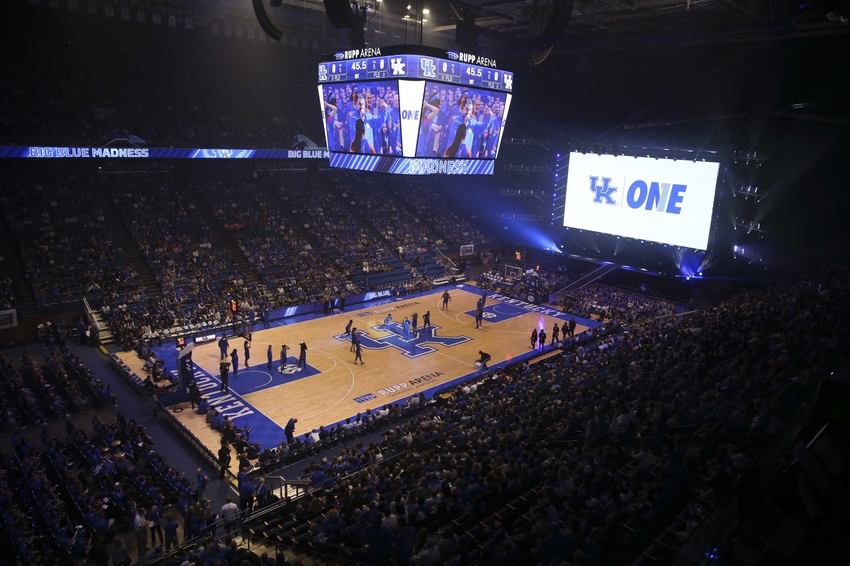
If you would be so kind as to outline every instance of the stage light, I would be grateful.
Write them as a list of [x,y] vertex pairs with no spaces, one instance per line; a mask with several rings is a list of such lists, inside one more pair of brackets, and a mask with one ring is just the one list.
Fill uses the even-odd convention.
[[426,8],[427,9],[423,9],[423,14],[428,15],[430,12],[430,10]]

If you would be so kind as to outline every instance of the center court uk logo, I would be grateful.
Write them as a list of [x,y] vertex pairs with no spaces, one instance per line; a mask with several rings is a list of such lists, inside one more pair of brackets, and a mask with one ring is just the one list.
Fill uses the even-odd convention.
[[[372,337],[369,332],[358,330],[358,335],[362,348],[369,350],[381,350],[389,348],[394,348],[400,351],[406,357],[412,359],[438,351],[430,344],[437,344],[447,347],[452,347],[470,341],[468,336],[437,336],[440,326],[432,326],[428,328],[422,328],[412,333],[412,338],[408,340],[403,339],[403,328],[402,324],[394,322],[387,327],[375,326],[371,327],[374,332],[390,332],[387,336]],[[351,341],[349,335],[341,334],[333,337],[343,342]]]
[[609,205],[615,205],[617,204],[612,195],[619,189],[610,185],[611,178],[601,177],[602,184],[598,184],[599,178],[598,176],[589,176],[591,192],[595,193],[593,200],[594,203],[603,203]]

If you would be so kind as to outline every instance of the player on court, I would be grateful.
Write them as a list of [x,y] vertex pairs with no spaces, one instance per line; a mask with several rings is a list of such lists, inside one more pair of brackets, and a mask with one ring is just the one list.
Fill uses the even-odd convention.
[[[448,308],[448,304],[451,300],[450,294],[446,291],[445,291],[442,296],[442,310],[447,310]],[[425,315],[429,317],[429,313]],[[428,325],[429,327],[430,325],[430,319]]]
[[306,366],[307,348],[306,343],[302,342],[300,344],[300,353],[298,361],[299,368],[303,370]]
[[280,355],[280,365],[279,369],[282,371],[285,367],[287,358],[288,347],[285,343],[281,348]]
[[362,350],[360,341],[356,341],[355,344],[355,357],[354,364],[356,365],[358,360],[360,361],[362,365],[365,365],[365,362],[363,362],[362,355]]

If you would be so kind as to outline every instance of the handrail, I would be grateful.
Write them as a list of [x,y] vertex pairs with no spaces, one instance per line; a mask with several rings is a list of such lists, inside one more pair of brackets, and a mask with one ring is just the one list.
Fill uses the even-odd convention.
[[685,311],[678,313],[671,313],[657,316],[649,320],[648,322],[662,322],[662,319],[668,319],[674,317],[684,317],[699,313],[700,312],[696,309],[689,311]]
[[310,486],[309,480],[289,480],[282,476],[271,476],[267,475],[263,477],[267,480],[275,480],[279,483],[276,489],[272,487],[270,493],[278,492],[278,496],[281,501],[288,501],[289,497],[288,488],[292,485],[295,489],[294,497],[299,497],[299,491],[303,491],[306,495]]
[[457,264],[456,264],[438,248],[435,248],[435,252],[436,250],[440,255],[441,256],[451,264],[453,268],[457,269]]

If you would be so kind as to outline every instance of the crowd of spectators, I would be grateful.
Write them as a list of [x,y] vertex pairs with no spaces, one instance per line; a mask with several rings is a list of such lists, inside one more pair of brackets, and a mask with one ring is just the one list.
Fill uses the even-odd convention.
[[[361,176],[351,185],[352,190],[348,192],[351,198],[351,208],[367,220],[389,244],[395,254],[403,259],[413,259],[416,254],[431,251],[439,238],[422,222],[401,204],[398,199],[405,200],[416,189],[409,180],[380,178]],[[387,192],[393,192],[394,196],[389,196]]]
[[[569,279],[566,275],[535,268],[532,274],[527,273],[527,268],[518,265],[508,269],[509,263],[504,266],[498,266],[476,275],[476,281],[479,286],[485,286],[505,296],[524,300],[530,291],[539,294],[546,303],[549,299],[550,294],[555,292],[567,285]],[[509,270],[517,275],[508,274]],[[579,314],[569,311],[564,311],[573,314]]]
[[435,243],[442,248],[447,248],[453,253],[459,249],[461,245],[480,244],[489,241],[474,224],[456,212],[453,206],[447,206],[446,197],[439,191],[432,187],[418,186],[412,181],[408,181],[409,188],[404,189],[405,200],[419,219],[441,236]]
[[672,314],[676,312],[676,305],[668,301],[645,295],[626,291],[599,283],[592,283],[578,289],[565,292],[559,299],[559,304],[565,312],[578,316],[589,318],[593,315],[630,322]]
[[105,404],[115,404],[116,394],[109,385],[94,376],[90,369],[76,355],[72,354],[61,337],[58,343],[52,334],[46,338],[44,349],[39,356],[32,356],[25,349],[19,367],[11,360],[0,354],[0,389],[4,390],[0,403],[0,430],[7,431],[30,425],[44,424],[50,419],[62,417]]
[[[303,202],[297,205],[298,215],[293,219],[264,191],[254,177],[243,178],[233,169],[213,183],[204,183],[199,190],[208,200],[218,220],[233,233],[243,253],[268,289],[274,290],[274,302],[279,306],[314,302],[327,295],[335,297],[346,288],[346,279],[337,266],[323,256],[324,248],[313,246],[303,224],[298,221],[306,210],[301,208]],[[292,177],[284,175],[279,180],[285,185],[281,190],[282,196],[288,197],[300,190]],[[291,204],[284,201],[285,208]]]
[[345,277],[349,278],[360,272],[374,273],[392,270],[391,266],[380,261],[395,253],[388,248],[388,243],[379,240],[375,232],[355,214],[357,208],[352,201],[351,190],[363,175],[351,172],[342,172],[331,175],[324,174],[305,180],[291,178],[279,188],[279,196],[298,216],[311,237],[318,241],[322,250],[330,262],[336,265]]
[[[13,282],[11,278],[7,277],[0,277],[0,309],[12,309],[16,307],[16,301]],[[0,257],[0,266],[3,266],[3,261]]]
[[113,179],[112,193],[115,206],[132,235],[135,243],[161,288],[161,296],[154,300],[128,305],[105,299],[104,306],[109,308],[108,319],[113,328],[117,329],[122,342],[132,344],[145,334],[155,330],[204,322],[217,322],[222,319],[224,308],[231,296],[238,296],[240,301],[253,302],[252,289],[246,282],[244,274],[239,273],[211,228],[206,222],[193,201],[172,178],[151,176],[138,179]]
[[[488,374],[476,382],[459,386],[402,427],[390,431],[381,446],[359,448],[363,455],[409,447],[399,455],[350,475],[340,475],[323,494],[296,507],[284,507],[282,518],[263,527],[298,544],[363,548],[374,563],[421,564],[515,563],[542,564],[606,564],[643,550],[633,546],[635,527],[663,516],[674,517],[690,500],[701,502],[689,510],[695,520],[718,499],[747,466],[764,440],[777,433],[810,397],[819,379],[846,359],[848,296],[846,286],[847,269],[841,268],[786,286],[743,292],[724,303],[692,317],[652,323],[626,331],[613,322],[568,345],[566,354]],[[333,459],[307,471],[308,476],[335,463]],[[694,528],[690,520],[681,530]]]
[[76,168],[51,173],[37,172],[31,167],[22,166],[18,168],[10,167],[0,190],[0,205],[15,240],[25,268],[25,274],[39,305],[46,305],[80,298],[85,295],[92,297],[109,296],[121,301],[128,296],[144,293],[140,280],[120,248],[114,244],[112,231],[105,220],[103,210],[94,197],[100,189],[99,180]]

